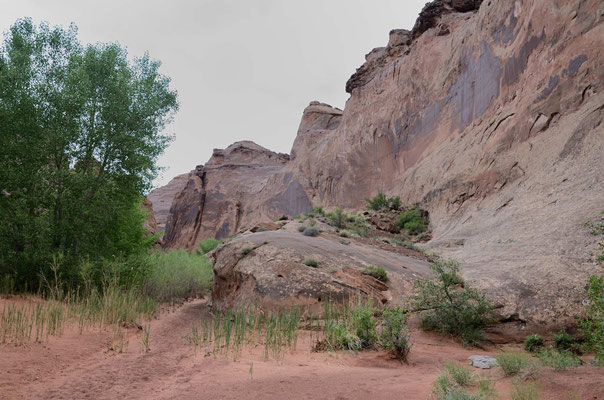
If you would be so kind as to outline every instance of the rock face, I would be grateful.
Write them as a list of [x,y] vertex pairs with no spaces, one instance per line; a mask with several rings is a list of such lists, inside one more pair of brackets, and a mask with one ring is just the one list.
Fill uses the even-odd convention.
[[[257,300],[264,309],[280,310],[292,306],[312,307],[315,314],[320,313],[326,300],[341,302],[364,295],[383,303],[390,301],[400,302],[402,298],[410,293],[414,282],[419,276],[428,276],[429,264],[425,261],[404,256],[360,243],[346,245],[336,242],[337,236],[331,239],[323,237],[307,237],[292,229],[242,235],[230,241],[212,253],[214,264],[214,279],[212,293],[213,306],[220,310],[254,304]],[[388,282],[384,283],[360,272],[370,264],[382,266],[388,273]],[[307,256],[319,261],[317,268],[303,264]]]
[[[197,240],[210,236],[225,237],[242,225],[277,218],[281,212],[291,216],[312,206],[360,208],[364,199],[382,190],[391,195],[399,195],[405,204],[417,203],[430,212],[433,237],[428,246],[461,262],[464,276],[473,284],[488,291],[504,318],[545,328],[573,322],[573,316],[581,310],[585,278],[603,268],[590,260],[589,251],[595,249],[595,241],[581,225],[604,210],[604,125],[604,68],[604,7],[599,0],[537,1],[439,1],[427,4],[412,31],[393,30],[387,47],[374,49],[345,86],[351,95],[343,112],[314,102],[305,111],[289,158],[239,143],[230,147],[199,168],[174,203],[166,233],[168,247],[194,245]],[[235,147],[250,155],[243,162],[233,163],[228,160]]]
[[173,200],[182,190],[188,181],[189,173],[179,175],[174,178],[166,185],[152,191],[148,196],[148,198],[152,204],[153,212],[157,221],[157,231],[161,232],[165,231],[165,226]]
[[174,199],[166,226],[164,240],[164,248],[193,248],[202,240],[210,237],[225,238],[236,232],[241,228],[263,221],[271,221],[280,216],[298,214],[309,209],[311,204],[304,189],[292,173],[283,171],[290,159],[288,155],[275,153],[248,141],[236,142],[224,150],[216,149],[208,163],[197,168],[190,176],[184,189]]

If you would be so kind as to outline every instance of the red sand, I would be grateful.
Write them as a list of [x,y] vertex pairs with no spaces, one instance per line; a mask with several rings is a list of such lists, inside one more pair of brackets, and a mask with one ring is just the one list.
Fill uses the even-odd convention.
[[[127,352],[118,355],[106,349],[111,336],[111,331],[79,333],[71,331],[46,343],[17,347],[10,345],[0,345],[0,398],[7,399],[293,399],[426,399],[431,392],[434,379],[442,372],[444,362],[451,360],[466,362],[467,357],[474,354],[496,354],[497,348],[489,348],[485,351],[464,348],[452,341],[416,331],[409,365],[400,364],[384,352],[368,351],[357,353],[311,353],[308,332],[301,332],[296,352],[287,352],[282,361],[264,360],[262,346],[244,350],[239,360],[233,361],[231,356],[207,356],[200,349],[196,352],[183,338],[208,310],[204,300],[196,300],[170,312],[165,312],[151,325],[151,352],[140,354],[137,328],[129,330],[129,346]],[[558,373],[542,367],[538,380],[541,389],[539,399],[604,399],[604,369],[588,366],[581,367]],[[496,388],[502,399],[508,399],[511,378],[503,378],[500,368],[484,371],[474,370],[496,379]]]

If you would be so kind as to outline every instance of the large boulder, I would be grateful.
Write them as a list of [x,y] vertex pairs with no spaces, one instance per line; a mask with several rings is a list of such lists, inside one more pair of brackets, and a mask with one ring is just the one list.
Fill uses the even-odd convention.
[[[214,278],[212,292],[213,306],[220,310],[250,305],[258,301],[263,309],[279,310],[294,306],[313,307],[315,313],[321,312],[324,301],[345,302],[361,295],[371,298],[380,303],[399,302],[410,293],[416,278],[429,276],[429,264],[425,261],[390,252],[358,242],[347,245],[322,237],[308,237],[296,232],[282,230],[242,235],[228,242],[211,253],[214,265]],[[389,280],[384,283],[360,272],[371,264],[385,268]],[[316,267],[306,265],[305,261],[309,256],[319,263]]]

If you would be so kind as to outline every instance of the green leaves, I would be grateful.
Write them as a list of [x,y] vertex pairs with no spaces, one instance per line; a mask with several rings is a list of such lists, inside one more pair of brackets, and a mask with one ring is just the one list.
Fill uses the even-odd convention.
[[73,25],[66,29],[44,25],[34,26],[29,18],[16,22],[6,35],[0,54],[0,218],[3,222],[0,227],[0,277],[10,276],[16,280],[18,286],[36,285],[38,275],[46,269],[52,254],[62,252],[66,257],[66,264],[75,266],[82,257],[113,258],[139,252],[151,243],[143,231],[144,214],[139,210],[141,194],[148,190],[157,172],[156,160],[171,140],[160,133],[178,109],[177,93],[169,88],[170,79],[159,73],[160,62],[151,60],[147,54],[130,63],[126,51],[116,44],[95,44],[83,46],[77,39],[77,28]]
[[482,339],[482,329],[490,320],[493,308],[491,304],[482,293],[466,286],[459,272],[459,266],[454,260],[436,262],[430,266],[436,276],[436,281],[421,278],[415,283],[416,295],[412,297],[412,308],[416,311],[422,311],[421,325],[423,329],[436,331],[445,334],[450,334],[459,338],[465,344],[478,345]]

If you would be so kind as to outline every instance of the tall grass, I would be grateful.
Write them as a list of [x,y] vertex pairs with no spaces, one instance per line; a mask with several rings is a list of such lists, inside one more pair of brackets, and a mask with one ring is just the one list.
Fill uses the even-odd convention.
[[101,292],[94,289],[88,296],[68,295],[61,301],[51,299],[47,300],[40,299],[23,304],[14,303],[3,307],[0,320],[0,343],[12,343],[18,345],[22,345],[28,342],[41,342],[47,340],[49,336],[58,336],[63,333],[66,325],[70,323],[76,325],[80,333],[91,328],[111,325],[119,327],[137,325],[139,320],[150,320],[157,308],[157,303],[151,299],[142,297],[135,289],[126,290],[110,287]]
[[142,290],[143,296],[152,298],[159,302],[174,302],[189,298],[199,297],[207,293],[211,287],[213,270],[211,263],[204,255],[195,253],[190,254],[181,249],[168,252],[154,252],[149,257],[149,272],[143,281]]
[[277,313],[264,312],[256,306],[250,309],[229,310],[223,313],[217,314],[208,319],[203,319],[201,325],[192,325],[191,333],[184,337],[188,342],[196,347],[202,347],[215,355],[231,353],[236,360],[239,356],[244,345],[260,342],[264,343],[264,355],[267,360],[271,356],[276,359],[281,359],[285,349],[295,350],[297,342],[299,325],[301,318],[301,311],[296,307]]

